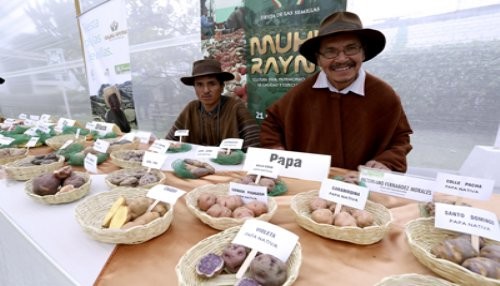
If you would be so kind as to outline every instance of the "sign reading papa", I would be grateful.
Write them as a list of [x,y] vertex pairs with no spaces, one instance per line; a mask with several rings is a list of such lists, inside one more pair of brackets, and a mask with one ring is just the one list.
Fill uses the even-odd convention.
[[248,147],[244,168],[242,169],[249,171],[256,165],[275,164],[283,166],[282,167],[280,176],[302,179],[306,180],[321,181],[327,177],[329,173],[331,160],[331,155],[326,155],[309,153],[289,151]]

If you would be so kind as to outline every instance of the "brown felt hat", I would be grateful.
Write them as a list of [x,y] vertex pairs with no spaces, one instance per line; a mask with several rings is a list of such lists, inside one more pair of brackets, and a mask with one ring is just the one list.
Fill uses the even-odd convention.
[[307,40],[299,48],[299,52],[307,59],[317,65],[317,53],[319,50],[321,40],[327,37],[345,33],[354,34],[358,36],[363,46],[365,57],[364,61],[367,61],[373,58],[377,55],[384,49],[386,41],[385,36],[378,30],[363,28],[361,20],[356,14],[349,12],[335,12],[322,20],[317,36]]
[[222,71],[220,62],[216,60],[212,59],[206,59],[202,60],[194,61],[192,71],[192,76],[188,77],[181,77],[180,80],[186,85],[194,86],[194,80],[196,77],[203,76],[213,75],[222,80],[222,81],[226,81],[234,79],[234,75],[231,73]]

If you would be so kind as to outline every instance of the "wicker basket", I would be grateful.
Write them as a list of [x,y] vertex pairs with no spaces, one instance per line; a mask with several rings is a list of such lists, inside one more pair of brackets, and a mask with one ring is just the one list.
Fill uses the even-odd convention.
[[132,141],[127,141],[127,143],[116,143],[122,141],[118,138],[113,138],[109,139],[101,139],[110,143],[110,145],[107,151],[109,153],[111,153],[118,150],[136,150],[139,146],[140,142],[140,138],[134,138],[134,140]]
[[[245,218],[217,217],[212,217],[197,207],[197,200],[200,194],[207,192],[217,195],[228,195],[229,184],[208,184],[196,188],[186,194],[185,197],[186,203],[189,210],[204,223],[215,229],[222,230],[244,224]],[[274,198],[268,196],[268,212],[256,218],[263,221],[269,221],[277,210],[278,206]]]
[[[219,277],[210,278],[210,279],[200,277],[196,273],[195,269],[198,262],[202,257],[209,253],[221,254],[224,248],[229,244],[230,244],[240,229],[240,226],[236,226],[225,230],[219,233],[203,239],[187,251],[180,259],[176,266],[176,273],[178,280],[180,286],[205,285],[219,285],[214,283],[214,280],[218,279]],[[302,251],[300,243],[298,241],[287,262],[287,270],[288,274],[287,279],[283,285],[284,286],[292,285],[298,276],[302,260]],[[224,274],[224,280],[228,284],[219,284],[222,285],[234,285],[236,281],[235,274]]]
[[35,177],[41,175],[45,173],[54,171],[60,168],[64,165],[64,156],[58,156],[59,160],[56,162],[50,164],[27,166],[21,166],[21,164],[32,161],[36,156],[27,156],[25,158],[11,162],[3,166],[7,175],[7,178],[22,181],[26,181]]
[[[110,176],[121,175],[126,175],[131,174],[135,172],[141,172],[146,170],[149,168],[143,167],[140,167],[136,168],[130,168],[117,170],[110,173],[109,173],[105,179],[105,182],[108,187],[112,189],[119,187],[121,186],[117,185],[116,185],[110,182],[109,179]],[[150,184],[139,186],[136,187],[140,188],[144,188],[148,189],[164,182],[166,178],[166,176],[162,171],[155,169],[151,169],[150,172],[154,174],[159,180],[156,182]]]
[[33,193],[33,179],[31,179],[25,183],[25,192],[32,198],[36,201],[46,204],[62,204],[72,202],[78,200],[88,194],[90,190],[91,180],[89,174],[82,172],[72,171],[85,178],[85,183],[80,187],[68,192],[58,193],[54,195],[49,195],[41,196]]
[[362,228],[358,227],[339,227],[334,225],[320,224],[312,220],[309,205],[310,202],[313,198],[318,197],[319,193],[316,189],[308,192],[300,193],[294,196],[291,201],[291,209],[294,211],[297,223],[303,228],[318,235],[331,239],[349,242],[356,244],[366,245],[375,243],[383,239],[387,232],[389,231],[390,225],[393,220],[391,212],[387,208],[380,204],[369,201],[367,201],[365,209],[366,210],[374,215],[375,225]]
[[[28,154],[28,149],[10,148],[5,148],[1,150],[0,151],[1,153],[2,151],[2,156],[0,156],[0,165],[3,165],[20,159],[25,158]],[[21,154],[20,151],[24,151]],[[17,154],[15,155],[12,154]]]
[[45,142],[45,144],[54,150],[58,150],[69,140],[73,140],[73,143],[78,143],[84,145],[86,141],[86,137],[84,136],[80,136],[76,139],[74,134],[65,134],[61,135],[57,135],[47,139]]
[[[458,233],[442,229],[435,228],[434,223],[434,218],[418,218],[407,223],[405,229],[405,233],[410,249],[420,263],[421,263],[437,274],[455,283],[463,285],[476,285],[487,286],[500,285],[500,280],[489,278],[473,272],[457,264],[447,260],[438,258],[430,252],[433,246],[445,239],[456,236]],[[486,239],[486,244],[500,244],[500,243]]]
[[100,227],[103,219],[111,206],[120,195],[126,198],[144,197],[147,193],[147,189],[130,188],[120,187],[108,192],[101,193],[88,197],[79,203],[75,209],[75,215],[76,219],[82,228],[89,236],[95,240],[108,243],[135,244],[142,243],[160,235],[168,229],[173,219],[173,209],[170,205],[166,214],[159,218],[145,225],[133,227],[125,230],[119,229],[111,229]]
[[413,273],[407,274],[395,275],[389,276],[383,279],[378,283],[373,286],[403,286],[401,285],[409,286],[413,285],[424,286],[458,286],[458,285],[442,279],[433,276]]
[[121,168],[137,168],[142,166],[142,160],[141,162],[126,160],[123,159],[125,154],[132,153],[139,155],[144,155],[145,151],[146,150],[118,150],[111,152],[110,156],[111,158],[111,162]]

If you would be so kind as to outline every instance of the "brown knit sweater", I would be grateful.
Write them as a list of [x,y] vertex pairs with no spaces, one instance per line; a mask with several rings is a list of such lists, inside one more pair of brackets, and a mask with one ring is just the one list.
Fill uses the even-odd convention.
[[206,112],[199,100],[194,100],[188,103],[184,109],[179,115],[166,137],[166,139],[175,140],[179,140],[174,135],[176,130],[181,129],[189,129],[189,136],[183,138],[183,141],[195,144],[209,146],[219,146],[222,140],[228,138],[240,138],[244,139],[243,150],[245,150],[249,147],[259,147],[259,127],[255,120],[250,114],[244,103],[241,99],[224,96],[221,96],[220,109],[217,107],[211,112]]
[[376,160],[384,164],[392,170],[405,172],[407,167],[406,156],[412,148],[409,136],[412,131],[405,114],[398,95],[388,84],[372,75],[367,73],[365,84],[365,96],[361,96],[351,93],[344,95],[332,92],[328,89],[312,89],[318,74],[308,78],[293,88],[267,109],[267,116],[261,127],[261,146],[271,148],[282,146],[287,150],[312,153],[327,154],[332,156],[331,166],[355,170],[370,160]]

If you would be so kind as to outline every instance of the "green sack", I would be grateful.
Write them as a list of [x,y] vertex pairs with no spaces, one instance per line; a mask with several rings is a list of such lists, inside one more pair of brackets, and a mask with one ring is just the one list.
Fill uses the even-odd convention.
[[190,151],[192,148],[193,147],[189,144],[185,143],[181,143],[181,145],[177,147],[178,146],[169,146],[167,153],[178,153]]
[[278,196],[283,194],[287,192],[287,188],[286,184],[282,181],[279,181],[275,186],[269,193],[268,191],[268,196]]
[[76,153],[80,152],[85,149],[85,146],[79,143],[72,143],[63,149],[58,149],[56,152],[57,156],[58,155],[64,156],[66,161],[68,161],[71,155]]
[[185,163],[183,159],[175,159],[177,160],[173,161],[171,165],[176,176],[180,177],[181,178],[192,179],[196,179],[196,178],[187,168]]
[[[86,156],[86,153],[82,152],[76,152],[78,153],[74,153],[70,154],[69,158],[67,161],[69,165],[76,166],[83,166],[84,164],[84,160]],[[97,152],[96,157],[97,155],[97,163],[98,165],[102,163],[109,157],[109,153],[105,153]]]
[[238,165],[243,161],[245,157],[245,153],[241,150],[232,150],[230,154],[228,156],[224,153],[219,153],[216,159],[211,159],[211,161],[217,163],[221,165]]

